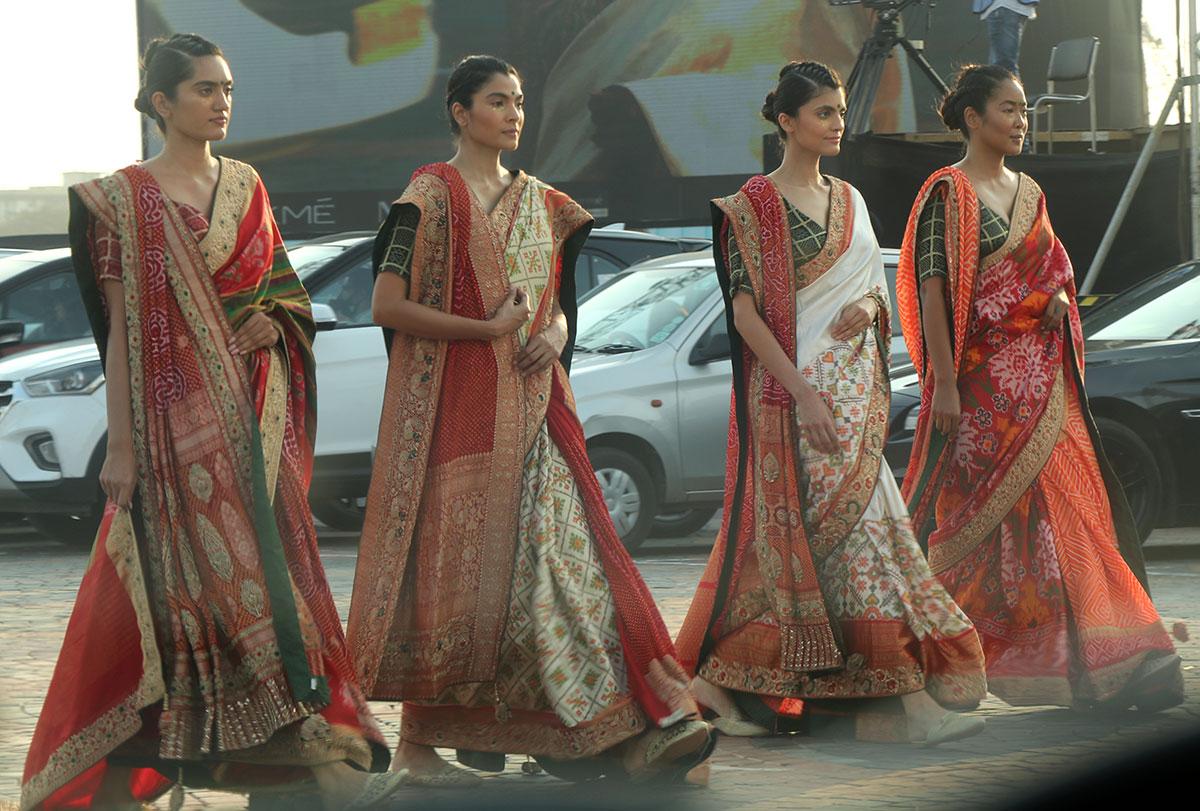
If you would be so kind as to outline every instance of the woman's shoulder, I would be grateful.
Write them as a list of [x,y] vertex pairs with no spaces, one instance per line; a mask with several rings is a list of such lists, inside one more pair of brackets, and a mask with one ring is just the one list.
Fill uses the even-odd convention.
[[433,163],[421,167],[415,170],[403,192],[394,202],[399,203],[413,203],[423,208],[425,204],[440,201],[445,201],[449,196],[449,182],[445,170],[449,168],[449,164],[441,163]]

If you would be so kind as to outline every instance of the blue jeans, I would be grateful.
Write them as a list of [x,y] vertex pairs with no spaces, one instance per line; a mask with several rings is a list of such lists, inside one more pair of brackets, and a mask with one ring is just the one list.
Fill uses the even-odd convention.
[[989,48],[989,62],[1007,69],[1019,76],[1018,59],[1023,28],[1028,18],[1007,8],[999,8],[985,19],[988,28]]

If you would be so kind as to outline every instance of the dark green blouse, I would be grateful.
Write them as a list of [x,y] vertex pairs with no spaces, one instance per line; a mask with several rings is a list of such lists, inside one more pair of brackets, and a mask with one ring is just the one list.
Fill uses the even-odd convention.
[[[794,268],[799,268],[816,257],[824,246],[827,236],[827,229],[812,218],[802,212],[784,198],[783,201],[787,215],[792,242],[792,252]],[[739,292],[753,293],[753,289],[732,229],[729,229],[727,248],[731,296]]]
[[[916,255],[919,281],[938,275],[948,278],[948,266],[945,254],[945,201],[937,195],[931,195],[923,207],[918,219]],[[980,201],[980,258],[985,257],[1001,247],[1009,236],[1009,224]]]
[[420,215],[419,211],[415,206],[405,205],[401,210],[388,247],[379,268],[379,272],[395,272],[407,281],[411,279],[411,262]]

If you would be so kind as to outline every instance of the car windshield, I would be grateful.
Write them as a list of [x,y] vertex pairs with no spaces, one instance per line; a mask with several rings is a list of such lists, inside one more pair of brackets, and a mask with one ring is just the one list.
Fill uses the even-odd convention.
[[1142,341],[1200,339],[1200,264],[1176,270],[1165,279],[1156,279],[1113,300],[1088,320],[1088,338],[1092,340],[1113,341]]
[[288,251],[288,256],[293,268],[302,281],[329,261],[346,250],[346,246],[316,243],[302,245]]
[[692,312],[705,301],[717,287],[717,278],[711,267],[698,267],[647,269],[628,273],[588,298],[579,308],[577,351],[610,353],[636,351],[654,346],[666,340]]

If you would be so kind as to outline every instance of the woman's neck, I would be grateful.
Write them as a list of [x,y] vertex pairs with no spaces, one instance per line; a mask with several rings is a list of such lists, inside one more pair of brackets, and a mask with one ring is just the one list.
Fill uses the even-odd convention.
[[508,172],[501,164],[500,159],[501,150],[484,146],[465,137],[460,139],[456,153],[449,161],[465,178],[489,184],[503,181]]
[[798,188],[823,188],[825,184],[820,172],[820,154],[790,146],[785,148],[784,157],[779,167],[771,174],[774,179],[786,185]]
[[977,145],[972,142],[968,142],[966,153],[959,165],[968,175],[985,181],[998,179],[1006,175],[1005,157],[1004,153],[993,150],[981,145]]
[[157,162],[164,164],[183,174],[196,176],[209,174],[214,162],[209,141],[199,140],[175,133],[166,138],[163,148],[157,157]]

